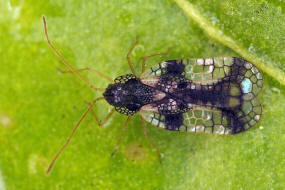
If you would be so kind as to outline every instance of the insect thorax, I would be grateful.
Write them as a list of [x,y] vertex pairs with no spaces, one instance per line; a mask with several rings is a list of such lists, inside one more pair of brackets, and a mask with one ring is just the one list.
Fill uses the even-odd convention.
[[113,106],[114,106],[117,112],[127,115],[132,115],[138,111],[143,106],[152,102],[154,98],[155,93],[154,89],[144,84],[137,78],[133,75],[132,74],[128,74],[116,78],[114,84],[109,84],[109,85],[103,95],[108,103]]

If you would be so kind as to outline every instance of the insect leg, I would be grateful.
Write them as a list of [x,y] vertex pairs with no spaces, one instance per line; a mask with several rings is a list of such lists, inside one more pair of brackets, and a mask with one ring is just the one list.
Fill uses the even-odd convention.
[[55,53],[69,69],[77,76],[83,81],[92,89],[96,91],[104,91],[104,89],[98,88],[96,88],[91,84],[81,75],[80,74],[77,70],[72,67],[58,51],[51,42],[48,35],[48,31],[47,29],[45,17],[43,15],[43,19],[44,29],[45,35],[48,43],[51,48]]
[[143,59],[142,66],[142,74],[145,70],[145,64],[147,59],[153,57],[163,55],[167,55],[169,53],[170,49],[169,47],[168,50],[165,52],[154,54],[147,56],[146,55]]
[[143,131],[145,136],[149,142],[156,151],[158,156],[159,161],[161,164],[161,155],[159,150],[154,144],[147,134],[146,128],[144,120],[142,116],[140,116],[141,118],[141,122]]
[[126,58],[128,62],[128,64],[133,74],[136,76],[136,73],[133,67],[130,59],[130,55],[134,49],[138,44],[138,38],[136,38],[136,41],[132,47],[127,54]]
[[115,147],[113,152],[112,152],[111,156],[115,156],[114,155],[117,151],[119,147],[120,143],[121,140],[127,128],[128,123],[131,117],[132,116],[128,116],[123,128],[120,136]]
[[87,109],[83,114],[80,119],[76,125],[73,129],[71,133],[64,144],[59,150],[53,159],[48,168],[46,172],[47,173],[49,173],[51,170],[57,159],[62,152],[70,142],[74,134],[78,128],[80,124],[86,116],[87,114],[92,108],[96,102],[104,99],[104,97],[101,97],[94,99]]
[[115,108],[112,108],[112,109],[108,114],[103,120],[104,121],[100,121],[96,115],[93,109],[92,108],[91,112],[94,117],[96,121],[99,126],[103,126],[113,114],[115,112]]
[[[102,73],[98,71],[91,68],[85,68],[81,69],[77,69],[75,70],[79,72],[82,71],[88,71],[92,72],[98,76],[103,78],[107,80],[112,83],[113,83],[113,81],[109,76],[105,75]],[[69,70],[65,71],[63,71],[59,69],[60,72],[63,73],[73,73],[73,72]]]

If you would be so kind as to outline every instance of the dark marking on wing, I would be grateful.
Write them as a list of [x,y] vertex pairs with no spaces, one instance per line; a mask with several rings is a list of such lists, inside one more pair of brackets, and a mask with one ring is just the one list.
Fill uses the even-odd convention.
[[244,124],[236,115],[235,111],[229,110],[224,110],[223,112],[222,110],[222,115],[225,115],[227,120],[228,124],[226,127],[231,131],[231,134],[235,134],[239,133],[243,131],[245,131]]
[[144,118],[156,126],[169,130],[175,130],[191,132],[200,132],[222,134],[235,134],[246,130],[253,126],[260,120],[262,112],[262,108],[257,98],[257,96],[262,87],[263,83],[262,73],[251,63],[241,58],[231,57],[215,57],[217,58],[195,59],[173,60],[164,61],[149,72],[144,74],[144,77],[150,76],[154,76],[159,79],[153,88],[164,93],[165,97],[151,103],[151,106],[158,108],[156,113],[142,114]]
[[182,113],[177,113],[179,114],[168,114],[164,115],[164,120],[166,129],[169,130],[175,131],[179,130],[180,127],[183,123],[183,118]]
[[164,74],[166,74],[180,76],[182,76],[183,71],[184,73],[185,66],[182,62],[182,60],[169,60],[165,62],[167,63],[166,68],[167,73]]

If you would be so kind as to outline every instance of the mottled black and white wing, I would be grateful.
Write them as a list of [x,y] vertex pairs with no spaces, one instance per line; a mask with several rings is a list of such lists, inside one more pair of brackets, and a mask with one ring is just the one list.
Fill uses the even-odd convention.
[[[167,109],[160,110],[156,113],[141,111],[142,116],[153,125],[169,130],[192,132],[199,132],[223,134],[235,134],[246,130],[256,124],[260,119],[262,112],[261,105],[258,100],[257,96],[263,85],[263,78],[261,72],[251,63],[241,58],[231,57],[214,57],[216,58],[186,59],[164,61],[142,74],[142,79],[155,79],[158,81],[155,88],[168,92],[169,96],[175,97],[175,103],[171,104],[177,106],[177,110],[167,105],[167,99],[162,101],[166,108],[171,108],[171,112],[164,111]],[[163,107],[158,104],[157,106]]]
[[262,74],[254,65],[247,61],[241,58],[233,57],[215,57],[213,58],[197,58],[183,59],[164,61],[145,71],[141,76],[142,79],[159,78],[162,76],[169,75],[183,76],[193,82],[193,85],[208,85],[210,86],[223,80],[227,80],[228,79],[232,81],[237,81],[241,86],[244,94],[248,94],[244,99],[251,99],[255,97],[259,92],[262,88],[263,84],[263,79]]
[[225,110],[208,107],[197,106],[193,106],[192,109],[187,112],[183,113],[169,114],[162,114],[154,112],[140,111],[140,113],[144,119],[153,125],[160,128],[173,131],[200,133],[211,133],[223,135],[234,134],[244,131],[255,125],[259,120],[261,116],[262,111],[261,106],[257,99],[254,99],[239,107],[234,110]]

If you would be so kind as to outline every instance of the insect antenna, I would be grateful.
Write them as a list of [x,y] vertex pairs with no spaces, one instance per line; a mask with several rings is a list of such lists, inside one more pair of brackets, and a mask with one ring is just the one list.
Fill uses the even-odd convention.
[[[48,43],[51,48],[55,53],[69,69],[77,76],[83,81],[92,89],[96,91],[104,92],[106,90],[103,88],[96,88],[91,84],[81,75],[80,74],[78,71],[79,70],[74,69],[65,59],[58,51],[51,42],[49,38],[48,33],[45,17],[43,15],[42,19],[43,17],[44,30],[46,38]],[[97,70],[96,72],[98,73]]]
[[51,170],[53,166],[55,163],[55,162],[62,152],[70,142],[74,134],[78,128],[83,119],[86,117],[87,113],[91,110],[93,106],[97,101],[105,99],[103,98],[105,97],[101,97],[94,99],[87,109],[83,114],[80,119],[76,125],[73,129],[71,133],[62,147],[61,147],[57,153],[54,157],[49,166],[46,172],[48,174]]

